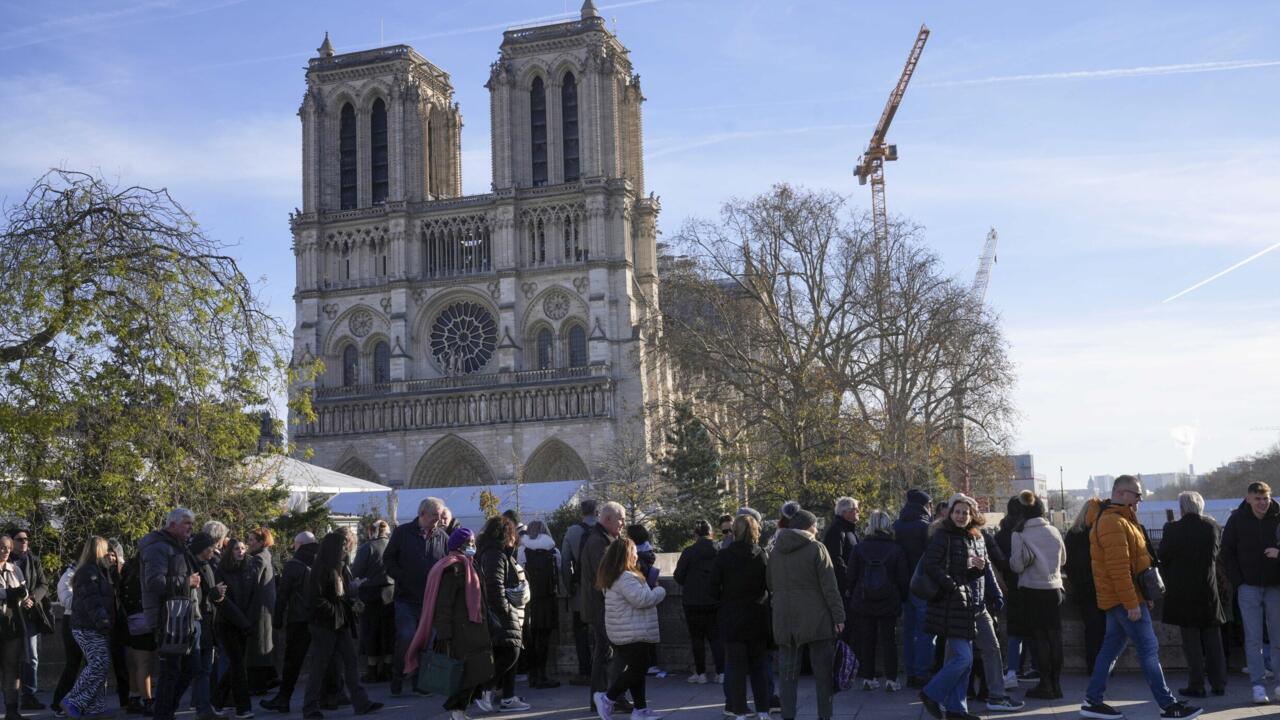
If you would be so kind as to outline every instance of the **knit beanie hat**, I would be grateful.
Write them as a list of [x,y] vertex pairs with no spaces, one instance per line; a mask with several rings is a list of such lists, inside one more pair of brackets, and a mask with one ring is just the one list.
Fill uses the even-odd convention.
[[906,498],[906,502],[910,504],[916,504],[922,506],[927,509],[932,506],[932,499],[927,493],[920,489],[912,488],[907,491]]
[[117,538],[109,538],[108,540],[109,550],[115,553],[120,562],[124,563],[125,555],[123,545]]
[[1032,490],[1024,490],[1017,496],[1022,506],[1021,512],[1023,519],[1030,519],[1043,517],[1045,509],[1043,503]]
[[789,525],[789,529],[801,531],[811,529],[816,526],[817,520],[816,516],[812,513],[806,510],[800,509],[790,518]]
[[450,552],[460,549],[468,545],[475,535],[470,529],[463,527],[459,527],[452,532],[449,536],[446,549]]
[[783,504],[780,511],[780,517],[785,518],[789,520],[794,517],[796,513],[802,509],[801,505],[797,501],[791,500]]
[[191,538],[189,547],[191,554],[198,557],[200,554],[214,545],[215,541],[210,534],[204,532],[200,532],[193,535]]
[[964,502],[968,504],[973,512],[979,512],[979,506],[976,500],[962,493],[957,493],[952,495],[947,504],[949,510],[951,508],[958,502]]

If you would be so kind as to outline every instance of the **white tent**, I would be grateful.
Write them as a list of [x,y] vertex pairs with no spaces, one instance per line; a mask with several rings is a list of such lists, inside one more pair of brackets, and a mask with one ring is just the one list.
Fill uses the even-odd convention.
[[559,481],[539,483],[418,489],[399,489],[392,491],[343,492],[334,496],[327,504],[332,514],[354,516],[369,514],[375,510],[384,517],[394,514],[396,523],[404,523],[416,517],[418,505],[426,497],[439,497],[463,526],[477,530],[483,525],[485,518],[479,507],[480,493],[487,489],[499,498],[499,512],[516,508],[523,523],[545,518],[567,502],[577,502],[589,483],[581,481]]
[[390,487],[281,455],[260,455],[246,461],[247,471],[269,482],[279,479],[290,493],[288,504],[290,510],[306,509],[313,495],[335,495],[352,492],[388,492]]

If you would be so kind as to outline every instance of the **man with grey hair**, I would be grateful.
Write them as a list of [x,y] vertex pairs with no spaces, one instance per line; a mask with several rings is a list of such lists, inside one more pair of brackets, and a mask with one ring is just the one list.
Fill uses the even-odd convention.
[[1220,628],[1228,621],[1226,609],[1220,599],[1217,578],[1217,565],[1221,542],[1221,532],[1216,522],[1203,515],[1204,500],[1198,492],[1186,491],[1178,496],[1181,518],[1165,524],[1158,553],[1166,588],[1162,620],[1165,624],[1179,626],[1190,682],[1177,693],[1185,697],[1206,697],[1206,670],[1210,687],[1216,696],[1224,694],[1227,680],[1227,669]]
[[426,497],[420,502],[416,519],[397,526],[393,531],[382,556],[386,574],[394,580],[395,631],[396,639],[390,693],[398,696],[403,690],[403,666],[404,654],[416,632],[421,613],[427,577],[435,563],[447,554],[448,533],[441,523],[442,514],[448,512],[444,501],[437,497]]
[[[142,604],[147,629],[157,633],[163,621],[163,609],[169,598],[185,596],[192,600],[194,620],[200,622],[198,590],[201,580],[197,562],[188,550],[188,541],[194,528],[195,518],[191,510],[179,507],[169,512],[165,520],[165,526],[144,536],[138,546],[142,575]],[[157,654],[157,686],[155,690],[154,717],[158,720],[173,720],[179,697],[195,676],[198,652],[183,655]]]
[[855,547],[859,541],[856,526],[859,516],[859,503],[855,498],[844,496],[836,499],[833,520],[824,533],[822,541],[826,547],[834,568],[840,595],[845,601],[848,609],[848,587],[847,568]]

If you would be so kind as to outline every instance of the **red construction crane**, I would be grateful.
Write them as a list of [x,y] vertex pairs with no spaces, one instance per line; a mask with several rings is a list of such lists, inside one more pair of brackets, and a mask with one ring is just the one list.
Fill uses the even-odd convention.
[[890,95],[878,124],[865,151],[860,158],[854,172],[862,186],[870,180],[872,191],[872,213],[876,240],[882,245],[887,241],[888,227],[884,187],[883,162],[898,160],[896,145],[886,144],[885,139],[890,125],[900,105],[930,33],[928,27],[922,24],[915,42],[896,86]]

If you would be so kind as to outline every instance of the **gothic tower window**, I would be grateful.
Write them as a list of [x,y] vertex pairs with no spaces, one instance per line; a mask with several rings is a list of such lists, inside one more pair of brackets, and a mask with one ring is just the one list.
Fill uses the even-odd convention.
[[578,324],[574,324],[569,330],[567,335],[568,345],[568,363],[570,367],[585,367],[588,361],[588,357],[586,333],[584,327]]
[[356,121],[354,107],[348,103],[343,106],[340,114],[339,135],[340,204],[342,210],[354,209],[357,204],[357,171],[356,148]]
[[553,368],[553,336],[551,330],[547,328],[543,328],[538,333],[536,337],[536,353],[537,369],[542,370]]
[[347,345],[343,352],[343,362],[342,366],[343,370],[342,380],[343,386],[353,386],[359,384],[359,354],[357,348],[353,345]]
[[373,354],[374,372],[374,382],[379,384],[390,382],[390,349],[388,345],[385,341],[380,341],[375,345]]
[[373,103],[370,128],[371,150],[372,204],[384,204],[388,198],[389,180],[387,115],[385,103],[379,98]]
[[576,182],[579,178],[580,173],[579,166],[578,96],[576,80],[572,72],[565,74],[561,90],[561,105],[564,178],[565,182]]
[[532,165],[532,185],[537,186],[547,185],[548,177],[546,104],[544,83],[540,77],[534,79],[530,92],[530,110]]

